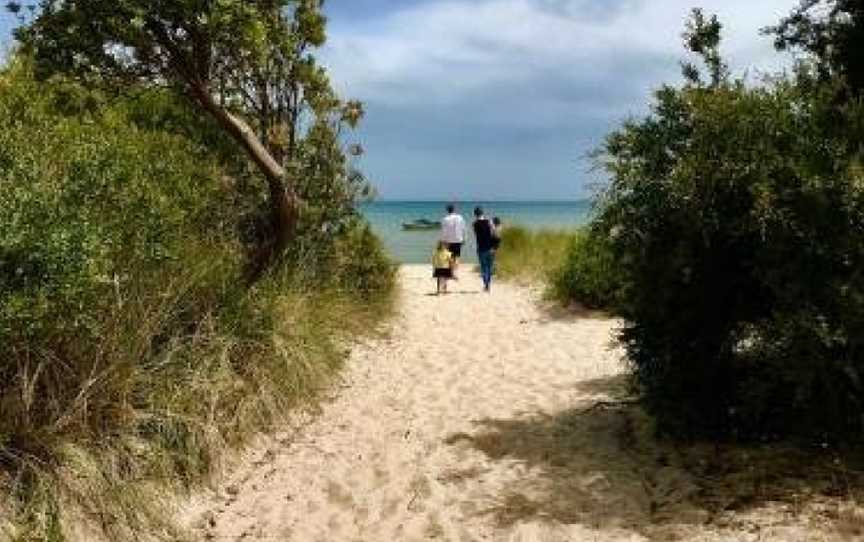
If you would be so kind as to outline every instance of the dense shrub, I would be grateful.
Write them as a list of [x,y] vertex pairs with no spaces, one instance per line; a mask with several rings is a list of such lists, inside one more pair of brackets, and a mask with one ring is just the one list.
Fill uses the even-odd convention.
[[200,245],[224,242],[225,227],[218,208],[227,193],[211,180],[218,175],[217,164],[184,139],[162,132],[138,130],[112,111],[77,118],[52,113],[51,90],[20,79],[0,92],[0,257],[0,323],[0,336],[8,342],[11,334],[47,335],[68,333],[98,335],[99,316],[119,304],[136,279],[165,271],[167,266],[182,267],[192,238]]
[[368,299],[380,295],[393,289],[395,279],[396,265],[387,255],[381,241],[373,232],[370,226],[364,222],[358,222],[354,227],[338,240],[334,247],[334,252],[339,256],[336,266],[339,271],[339,284],[340,288],[356,293]]
[[574,234],[560,264],[550,273],[550,292],[554,298],[564,301],[575,301],[589,308],[598,309],[615,310],[619,293],[623,280],[608,241],[602,233],[591,228],[586,228]]
[[597,226],[609,242],[622,282],[618,307],[627,322],[622,338],[648,404],[664,428],[683,433],[766,438],[778,434],[861,438],[864,401],[864,281],[864,178],[862,174],[861,103],[838,109],[827,91],[801,82],[777,81],[754,88],[724,80],[710,87],[695,85],[658,91],[651,116],[629,122],[607,139],[605,162],[612,179]]
[[608,242],[599,230],[588,227],[570,230],[532,230],[518,225],[505,227],[500,250],[497,254],[496,267],[502,278],[546,283],[548,298],[565,303],[575,302],[594,309],[614,310],[615,304],[622,281]]
[[0,72],[0,496],[0,536],[40,540],[61,539],[71,523],[92,523],[114,540],[139,539],[142,533],[175,540],[169,511],[160,507],[167,489],[185,489],[215,471],[224,452],[285,415],[286,410],[314,396],[345,357],[344,339],[369,330],[388,310],[394,272],[373,235],[346,209],[342,226],[312,243],[299,238],[291,259],[250,287],[244,278],[243,215],[256,211],[238,203],[237,191],[248,190],[241,165],[233,161],[206,124],[196,125],[182,105],[164,94],[145,91],[131,98],[106,97],[61,80],[37,84],[29,77],[25,61]]

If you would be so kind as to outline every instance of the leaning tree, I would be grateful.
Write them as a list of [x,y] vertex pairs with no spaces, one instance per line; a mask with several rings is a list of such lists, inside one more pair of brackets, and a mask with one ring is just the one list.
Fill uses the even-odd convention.
[[[29,5],[33,18],[18,30],[16,36],[34,58],[38,76],[67,75],[82,81],[125,86],[159,86],[173,89],[189,97],[195,105],[216,120],[225,132],[239,144],[266,180],[272,224],[271,255],[281,253],[296,232],[302,201],[287,164],[295,153],[304,115],[314,119],[332,119],[353,124],[362,116],[362,106],[356,102],[341,102],[331,88],[326,72],[316,62],[313,52],[325,42],[326,19],[322,12],[323,0],[42,0]],[[18,12],[26,6],[12,1],[7,7]]]

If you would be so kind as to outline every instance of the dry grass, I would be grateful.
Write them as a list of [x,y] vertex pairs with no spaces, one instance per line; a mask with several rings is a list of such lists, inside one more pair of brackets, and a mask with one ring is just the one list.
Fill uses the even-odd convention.
[[504,278],[526,283],[544,282],[550,274],[559,267],[566,257],[567,252],[577,231],[557,230],[532,230],[519,226],[513,226],[505,228],[502,239],[502,245],[496,257],[497,272]]
[[91,540],[97,535],[112,540],[176,540],[182,537],[170,520],[171,500],[218,473],[227,454],[282,419],[292,409],[315,400],[341,366],[355,335],[373,332],[392,307],[392,297],[385,291],[373,302],[320,284],[296,281],[292,275],[273,277],[246,291],[226,282],[226,270],[215,269],[213,260],[201,259],[200,267],[162,280],[162,288],[130,292],[102,324],[103,336],[92,345],[42,340],[39,349],[13,348],[5,366],[15,368],[2,388],[0,431],[0,527],[0,538],[25,541]]

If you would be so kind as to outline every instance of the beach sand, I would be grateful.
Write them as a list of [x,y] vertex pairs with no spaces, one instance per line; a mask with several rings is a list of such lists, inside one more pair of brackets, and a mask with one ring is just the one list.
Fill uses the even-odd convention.
[[[707,486],[687,462],[689,457],[655,441],[648,418],[636,407],[612,402],[626,398],[627,389],[621,350],[612,345],[618,322],[600,315],[545,308],[534,289],[498,282],[490,295],[482,293],[479,278],[466,268],[448,296],[436,297],[428,266],[404,266],[400,272],[402,291],[398,312],[388,335],[355,347],[338,388],[317,414],[299,427],[266,440],[254,449],[218,491],[200,500],[186,514],[195,538],[221,540],[347,541],[484,540],[506,541],[767,540],[845,540],[857,537],[858,512],[825,500],[794,506],[770,499],[736,507],[717,500],[738,496],[740,487],[725,482]],[[738,486],[746,487],[750,480],[742,477]]]

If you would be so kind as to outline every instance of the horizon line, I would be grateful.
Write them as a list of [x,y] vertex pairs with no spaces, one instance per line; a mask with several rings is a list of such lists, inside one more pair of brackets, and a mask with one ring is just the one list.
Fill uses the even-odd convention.
[[503,203],[578,203],[591,201],[592,197],[583,197],[579,198],[559,199],[543,198],[539,199],[521,198],[507,198],[503,199],[485,198],[464,198],[460,199],[444,198],[376,198],[362,203],[452,203],[457,204],[467,202],[474,203],[478,202]]

